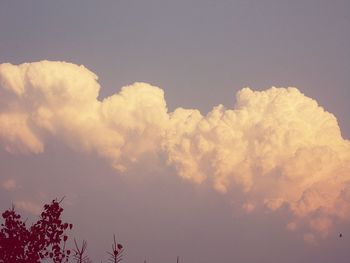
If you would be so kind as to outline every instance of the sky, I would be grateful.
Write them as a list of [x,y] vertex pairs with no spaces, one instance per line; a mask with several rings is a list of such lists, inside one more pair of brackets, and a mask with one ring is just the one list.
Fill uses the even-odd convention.
[[159,263],[180,258],[180,262],[348,262],[350,230],[350,124],[349,120],[350,104],[350,2],[346,0],[266,1],[191,0],[43,1],[3,0],[0,5],[0,210],[6,210],[13,202],[19,211],[34,221],[43,204],[64,196],[64,218],[75,225],[70,236],[87,240],[89,256],[96,262],[105,261],[114,233],[126,249],[125,262],[146,262]]

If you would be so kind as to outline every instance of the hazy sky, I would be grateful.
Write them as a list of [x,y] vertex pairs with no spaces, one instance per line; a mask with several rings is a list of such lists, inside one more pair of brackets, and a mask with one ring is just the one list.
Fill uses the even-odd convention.
[[[64,1],[5,0],[0,2],[0,62],[16,65],[44,60],[69,62],[73,64],[49,62],[20,67],[0,66],[0,209],[4,210],[14,202],[23,213],[36,213],[42,204],[56,197],[66,196],[64,217],[75,226],[73,236],[88,240],[88,254],[97,262],[104,258],[114,232],[127,251],[125,262],[144,262],[157,263],[179,259],[183,263],[236,262],[348,262],[350,257],[348,250],[350,235],[350,161],[350,121],[350,0],[328,1],[323,0],[295,1],[164,0]],[[117,95],[122,87],[142,81],[151,84],[135,84]],[[255,93],[246,89],[237,94],[244,86],[260,92]],[[219,103],[227,107],[211,111]],[[270,89],[271,86],[299,89]],[[91,71],[98,76],[99,88]],[[181,107],[195,111],[174,110]],[[85,65],[85,70],[74,65]],[[339,231],[345,236],[339,239]]]

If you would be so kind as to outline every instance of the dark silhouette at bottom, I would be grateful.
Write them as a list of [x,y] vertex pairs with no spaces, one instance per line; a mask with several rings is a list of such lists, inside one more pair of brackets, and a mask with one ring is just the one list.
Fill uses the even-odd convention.
[[[14,206],[10,209],[2,213],[2,217],[5,221],[1,224],[0,235],[0,263],[40,263],[41,261],[59,263],[68,263],[71,259],[79,263],[91,263],[91,259],[86,255],[87,243],[84,239],[80,247],[74,238],[75,249],[70,249],[66,248],[68,237],[67,231],[72,229],[73,225],[62,221],[61,217],[63,209],[60,205],[63,199],[59,201],[54,199],[50,204],[45,204],[42,212],[37,222],[28,227],[26,225],[26,220],[22,221],[21,217],[15,210]],[[106,253],[110,256],[109,261],[116,263],[121,261],[123,258],[124,247],[117,242],[114,234],[113,240],[112,251]]]

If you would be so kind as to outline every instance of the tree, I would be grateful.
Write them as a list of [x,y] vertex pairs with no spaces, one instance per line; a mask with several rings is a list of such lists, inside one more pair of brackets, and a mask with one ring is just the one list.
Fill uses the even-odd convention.
[[[61,217],[63,209],[60,205],[61,201],[54,200],[49,204],[45,204],[44,209],[36,223],[29,227],[26,226],[26,221],[22,221],[21,217],[15,210],[14,206],[10,209],[5,211],[2,215],[5,222],[1,224],[0,235],[0,263],[39,263],[43,260],[51,260],[55,263],[68,263],[70,254],[75,253],[71,256],[75,262],[82,263],[92,263],[86,254],[87,242],[84,240],[80,248],[74,238],[75,249],[71,250],[66,248],[66,243],[68,239],[67,230],[71,230],[74,225],[62,221]],[[112,245],[112,252],[107,252],[110,256],[109,260],[114,263],[121,262],[124,250],[122,245],[117,242],[114,234],[114,241]]]
[[113,237],[112,252],[107,252],[109,255],[110,256],[109,261],[115,263],[116,263],[120,262],[123,258],[123,254],[124,250],[122,245],[116,242],[115,234]]
[[79,247],[76,241],[76,239],[74,239],[75,249],[73,249],[74,253],[73,258],[74,258],[76,263],[89,263],[91,262],[88,256],[86,255],[85,254],[87,246],[87,241],[83,240],[81,247]]
[[2,215],[4,222],[1,226],[0,235],[0,263],[29,263],[27,262],[38,263],[44,259],[51,259],[55,263],[69,262],[70,249],[66,249],[66,244],[68,237],[66,233],[67,228],[72,229],[73,225],[62,221],[61,216],[63,209],[57,200],[53,200],[51,203],[44,206],[44,210],[41,214],[39,220],[28,229],[25,221],[23,222],[20,215],[16,213],[13,205],[11,209],[5,211]]

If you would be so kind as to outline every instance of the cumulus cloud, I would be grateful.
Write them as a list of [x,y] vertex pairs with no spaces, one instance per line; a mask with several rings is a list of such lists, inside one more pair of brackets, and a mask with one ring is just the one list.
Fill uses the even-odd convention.
[[[58,138],[77,151],[94,152],[108,159],[117,171],[125,171],[145,155],[156,158],[160,155],[164,155],[167,163],[175,168],[179,176],[197,184],[208,182],[218,191],[229,196],[232,191],[240,191],[243,210],[251,214],[262,210],[273,211],[286,207],[291,216],[290,222],[286,222],[287,229],[294,230],[301,226],[326,237],[335,218],[343,220],[350,218],[350,142],[343,139],[335,116],[327,112],[312,99],[307,97],[295,88],[273,88],[263,91],[254,91],[246,87],[237,93],[235,107],[228,110],[221,104],[204,116],[198,110],[179,108],[169,113],[167,109],[163,90],[145,83],[137,83],[122,88],[120,92],[101,100],[97,100],[100,88],[96,75],[84,67],[64,62],[41,61],[16,65],[6,63],[0,65],[0,141],[7,152],[42,153],[50,137]],[[313,232],[304,238],[310,242],[315,238]],[[148,165],[158,165],[160,162],[148,162]]]
[[5,148],[10,152],[25,152],[40,153],[44,151],[45,141],[53,136],[59,137],[75,149],[85,151],[95,151],[110,160],[116,168],[124,170],[125,163],[135,161],[142,154],[156,151],[156,146],[162,135],[163,128],[168,117],[163,91],[160,89],[144,83],[136,83],[131,86],[122,88],[121,92],[101,101],[97,100],[100,87],[97,81],[97,76],[83,66],[78,66],[71,63],[42,61],[37,63],[27,63],[19,65],[4,64],[0,65],[0,128],[0,137]]
[[170,127],[167,131],[164,144],[168,154],[168,161],[178,169],[180,175],[197,183],[209,180],[218,191],[229,194],[233,187],[239,186],[242,192],[244,202],[242,208],[249,213],[258,208],[274,211],[286,207],[293,216],[294,224],[286,224],[288,229],[296,229],[298,225],[306,225],[323,236],[327,235],[332,225],[332,218],[349,218],[350,146],[349,141],[343,140],[336,118],[318,105],[316,101],[305,96],[295,88],[272,88],[265,91],[255,92],[248,88],[237,92],[235,109],[226,109],[220,105],[203,117],[197,110],[176,109],[170,116]]

